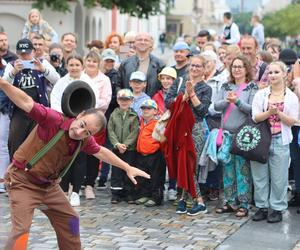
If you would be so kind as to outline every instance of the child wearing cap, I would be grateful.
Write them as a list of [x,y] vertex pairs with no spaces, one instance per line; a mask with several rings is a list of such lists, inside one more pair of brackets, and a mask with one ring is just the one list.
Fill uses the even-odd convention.
[[173,84],[177,77],[177,74],[175,69],[171,67],[165,67],[158,75],[158,79],[161,83],[162,87],[162,89],[156,92],[156,94],[151,98],[157,103],[158,107],[158,115],[162,115],[166,110],[165,106],[164,101],[169,90],[172,84]]
[[[139,120],[137,114],[130,107],[133,101],[133,93],[128,89],[120,89],[117,94],[117,101],[119,105],[112,113],[108,122],[108,136],[110,141],[113,146],[113,152],[126,162],[131,165],[133,165],[135,158],[135,150],[139,127]],[[123,170],[121,170],[114,166],[112,166],[111,179],[111,190],[112,194],[111,203],[115,204],[120,202],[122,198],[125,198],[128,203],[134,203],[134,199],[132,198],[134,187]]]
[[141,178],[139,179],[137,188],[136,189],[136,198],[137,196],[136,204],[140,205],[144,204],[144,205],[149,207],[153,206],[160,205],[163,199],[163,191],[165,176],[166,167],[164,158],[160,149],[160,142],[156,141],[152,136],[153,131],[157,121],[155,117],[157,113],[157,105],[154,100],[148,99],[150,100],[146,100],[141,104],[142,114],[139,137],[138,135],[137,147],[136,166],[140,169],[146,172],[151,175],[151,179],[149,181],[145,181]]
[[132,89],[134,98],[133,102],[131,106],[138,115],[140,119],[141,117],[142,112],[141,107],[140,109],[142,103],[146,100],[151,99],[144,91],[146,88],[147,83],[146,81],[146,77],[144,73],[140,71],[136,71],[131,74],[129,84]]

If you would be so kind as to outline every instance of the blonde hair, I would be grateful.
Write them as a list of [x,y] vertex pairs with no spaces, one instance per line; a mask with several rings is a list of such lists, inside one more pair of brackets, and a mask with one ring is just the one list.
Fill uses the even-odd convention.
[[273,65],[277,66],[286,74],[284,78],[283,77],[283,82],[285,89],[287,86],[287,75],[288,69],[286,65],[281,61],[274,61],[270,63],[269,66],[270,68]]
[[226,54],[235,54],[236,56],[240,54],[241,52],[240,48],[238,47],[240,46],[234,45],[228,45],[226,49]]
[[37,13],[39,16],[39,21],[38,25],[41,25],[42,22],[44,22],[43,18],[39,10],[34,8],[30,10],[28,14],[27,19],[28,24],[30,27],[31,28],[33,24],[31,23],[30,18],[33,12],[34,14],[34,12]]
[[287,66],[281,61],[274,61],[270,63],[269,67],[273,65],[275,65],[279,66],[281,70],[285,73],[287,73]]

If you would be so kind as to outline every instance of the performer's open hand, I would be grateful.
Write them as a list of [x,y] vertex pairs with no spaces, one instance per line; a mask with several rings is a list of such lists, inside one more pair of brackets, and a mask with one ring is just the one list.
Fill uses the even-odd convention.
[[135,179],[136,176],[140,176],[145,178],[150,179],[150,175],[143,171],[139,169],[134,167],[131,167],[126,171],[127,175],[132,182],[133,182],[136,186],[137,182]]

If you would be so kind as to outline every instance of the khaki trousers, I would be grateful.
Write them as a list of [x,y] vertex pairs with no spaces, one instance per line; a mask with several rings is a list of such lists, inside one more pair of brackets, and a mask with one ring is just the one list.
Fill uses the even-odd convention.
[[8,190],[11,214],[12,229],[4,250],[25,250],[27,246],[28,237],[35,208],[39,208],[49,219],[57,235],[58,245],[60,250],[80,250],[81,246],[79,228],[79,215],[74,211],[58,183],[51,185],[38,185],[33,183],[33,178],[26,172],[11,165],[8,170],[5,176],[5,183]]

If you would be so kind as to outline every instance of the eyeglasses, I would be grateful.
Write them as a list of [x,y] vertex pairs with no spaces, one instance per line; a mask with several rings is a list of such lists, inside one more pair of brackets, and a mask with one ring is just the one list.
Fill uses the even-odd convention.
[[193,67],[197,68],[197,69],[205,67],[203,66],[205,65],[191,64],[190,65],[191,69]]
[[243,66],[241,65],[234,65],[230,68],[237,70],[235,69],[240,70],[246,67]]

